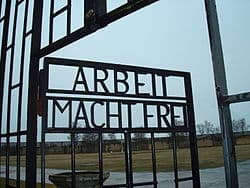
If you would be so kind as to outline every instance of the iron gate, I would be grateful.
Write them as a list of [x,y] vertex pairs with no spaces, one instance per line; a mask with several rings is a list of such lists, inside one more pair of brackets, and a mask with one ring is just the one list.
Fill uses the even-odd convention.
[[[180,182],[188,181],[192,181],[193,187],[200,187],[198,153],[197,149],[193,105],[191,82],[189,73],[141,67],[75,60],[52,58],[45,58],[44,69],[40,72],[41,78],[40,102],[42,100],[42,120],[43,124],[42,133],[42,184],[45,185],[45,147],[46,143],[45,139],[46,135],[53,133],[71,133],[71,159],[72,187],[76,185],[75,179],[76,173],[75,135],[81,133],[98,134],[99,152],[99,179],[100,187],[132,187],[150,185],[157,188],[157,165],[155,143],[155,133],[168,133],[172,135],[172,145],[174,164],[174,177],[175,187],[178,187]],[[119,133],[123,134],[125,141],[125,154],[126,183],[122,184],[107,185],[103,185],[103,133]],[[151,141],[152,169],[152,181],[142,182],[133,182],[133,174],[131,134],[138,133],[147,133]],[[178,171],[177,148],[176,133],[187,133],[190,144],[190,155],[192,170],[192,175],[189,177],[178,177]],[[183,91],[179,94],[174,94],[169,91],[169,79],[175,79],[179,80],[178,84],[182,86]],[[63,72],[68,69],[67,73]]]

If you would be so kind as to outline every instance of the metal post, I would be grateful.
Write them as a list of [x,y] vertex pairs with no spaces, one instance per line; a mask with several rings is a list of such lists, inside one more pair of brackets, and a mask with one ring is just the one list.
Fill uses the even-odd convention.
[[134,187],[133,186],[133,178],[132,161],[131,140],[131,134],[130,132],[126,132],[124,133],[125,139],[125,151],[126,167],[126,183],[128,188]]
[[154,188],[157,188],[157,167],[156,162],[157,162],[156,158],[156,154],[155,139],[153,131],[151,134],[151,147],[152,159],[153,175],[153,184]]
[[224,104],[223,96],[227,96],[228,94],[226,78],[223,55],[221,40],[220,35],[218,20],[216,7],[215,0],[205,0],[206,11],[207,15],[207,21],[209,33],[210,45],[212,56],[214,75],[216,90],[219,113],[220,123],[222,133],[222,137],[224,157],[224,161],[226,182],[227,188],[238,188],[238,180],[236,159],[235,154],[235,150],[233,142],[233,138],[232,123],[230,109],[229,104]]
[[[45,114],[44,109],[47,109],[47,103],[43,102],[42,105],[42,111],[40,115],[42,116],[42,122],[41,139],[41,146],[40,144],[41,152],[41,188],[45,188],[45,168],[46,164],[45,161],[45,157],[46,151],[45,153],[46,146],[45,148],[46,138],[46,132],[45,132],[47,125],[46,126],[47,118],[47,114]],[[42,70],[39,71],[39,100],[44,101],[45,101],[45,95],[46,91],[45,91],[47,87],[48,82],[46,73],[43,68]],[[44,66],[45,70],[47,68],[45,64]]]
[[40,58],[39,57],[41,42],[41,36],[42,18],[43,0],[36,0],[34,1],[32,30],[31,55],[29,71],[29,79],[28,102],[28,109],[27,132],[27,141],[26,164],[26,188],[36,188],[36,170],[37,166],[36,159],[37,132],[37,113],[36,104],[38,88],[39,63]]
[[[0,66],[0,90],[1,88],[0,97],[0,134],[2,134],[2,126],[8,126],[2,124],[3,110],[3,104],[4,98],[3,100],[4,94],[4,85],[5,73],[6,57],[7,51],[8,35],[9,25],[10,15],[11,1],[6,1],[4,17],[3,29],[2,33],[2,43],[0,61],[1,59]],[[2,136],[0,136],[0,153],[2,153]],[[6,174],[7,172],[9,167],[6,165],[8,164],[7,162],[5,166],[6,168]],[[7,186],[8,179],[7,177],[9,176],[6,176],[6,180],[5,181]],[[2,7],[2,3],[4,2],[0,2]],[[0,157],[0,163],[1,161],[1,155]],[[1,164],[0,166],[0,171],[1,169]],[[6,158],[7,160],[7,155]],[[7,148],[6,149],[7,151]]]
[[71,133],[71,169],[72,167],[71,172],[72,181],[71,183],[71,187],[74,188],[76,184],[76,174],[75,176],[76,170],[75,168],[76,164],[76,146],[75,148],[76,142],[76,133],[74,132],[75,133]]
[[98,135],[99,139],[98,137],[99,143],[99,187],[102,188],[103,188],[103,136],[101,132],[99,132]]
[[189,133],[190,149],[191,159],[192,169],[193,183],[193,187],[195,188],[199,188],[201,187],[200,182],[199,164],[198,149],[196,136],[195,121],[194,111],[193,100],[192,88],[191,81],[191,76],[190,74],[185,77],[185,90],[187,101],[187,112],[189,123],[190,132]]
[[176,134],[174,131],[172,134],[172,143],[173,147],[172,145],[173,151],[173,161],[174,165],[173,163],[174,169],[174,176],[175,188],[179,188],[178,177],[178,168],[177,153],[177,145],[176,138]]
[[[3,29],[2,40],[1,57],[0,55],[1,60],[0,65],[0,90],[1,88],[0,97],[0,128],[2,127],[2,115],[3,109],[2,111],[3,105],[4,87],[5,69],[6,61],[7,43],[8,39],[9,21],[10,13],[11,1],[6,1],[5,11],[4,16],[4,20]],[[0,132],[1,132],[2,129],[0,129]]]

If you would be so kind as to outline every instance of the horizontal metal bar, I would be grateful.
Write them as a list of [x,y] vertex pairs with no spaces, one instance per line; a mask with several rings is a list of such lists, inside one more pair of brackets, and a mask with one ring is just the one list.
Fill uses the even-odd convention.
[[[49,97],[58,98],[65,98],[78,100],[84,97],[89,96],[88,98],[89,100],[91,96],[93,100],[94,99],[98,100],[105,100],[105,98],[101,99],[102,98],[99,99],[98,96],[107,97],[115,97],[119,98],[115,101],[123,100],[124,103],[126,100],[126,98],[130,98],[129,102],[133,103],[134,99],[145,99],[145,103],[147,99],[148,100],[163,100],[178,101],[182,101],[182,103],[184,103],[188,100],[187,99],[186,97],[182,97],[162,96],[155,95],[157,96],[155,96],[149,93],[150,94],[132,94],[112,93],[101,92],[85,91],[76,91],[60,89],[49,89],[46,91],[46,95]],[[75,95],[73,97],[69,96],[71,95]],[[166,103],[166,101],[162,101],[165,103]],[[56,97],[60,95],[60,97]]]
[[102,128],[104,129],[98,128],[100,129],[96,128],[49,128],[51,127],[44,129],[44,132],[47,133],[101,133],[127,133],[125,132],[132,133],[138,132],[141,133],[163,133],[180,132],[189,132],[192,130],[189,128],[180,127],[170,128],[129,128]]
[[32,29],[31,29],[25,33],[25,37],[26,37],[32,34]]
[[178,180],[176,181],[180,182],[193,180],[193,177],[186,177],[184,178],[178,178]]
[[17,136],[19,135],[22,136],[27,134],[27,131],[21,131],[19,132],[14,132],[3,134],[0,135],[0,137],[4,137]]
[[250,92],[244,92],[246,93],[242,93],[233,95],[223,96],[224,103],[229,104],[233,103],[246,102],[250,101]]
[[133,186],[143,186],[148,185],[152,185],[156,184],[152,181],[148,182],[143,182],[137,183],[133,183]]
[[104,26],[117,20],[134,12],[155,2],[160,1],[158,0],[145,0],[141,1],[136,1],[130,2],[121,6],[114,10],[109,12],[105,15],[99,19],[98,20],[100,24]]
[[15,46],[13,44],[9,44],[11,45],[7,46],[6,51],[13,48]]
[[64,12],[68,9],[68,5],[65,6],[54,13],[53,13],[52,17],[54,18]]
[[[136,186],[143,186],[150,185],[154,185],[154,183],[152,180],[151,182],[147,182],[133,183],[133,187]],[[113,185],[106,185],[102,186],[105,188],[109,188],[120,187],[118,188],[123,187],[127,187],[127,184],[117,184]]]
[[16,84],[10,87],[12,88],[9,89],[14,89],[18,87],[22,86],[22,83],[17,83],[19,84]]
[[[169,97],[167,98],[161,97],[155,98],[157,97],[139,97],[135,95],[121,95],[109,94],[105,95],[100,94],[88,95],[86,97],[86,93],[82,92],[77,92],[71,93],[73,92],[59,91],[61,92],[53,91],[52,89],[53,93],[46,93],[47,96],[45,97],[49,100],[65,100],[80,101],[84,99],[86,101],[101,101],[116,102],[120,102],[124,104],[147,103],[145,104],[171,104],[177,106],[182,106],[186,104],[186,102],[185,104],[186,99],[181,97],[172,97],[174,98]],[[50,94],[63,94],[60,96],[50,96]],[[96,96],[104,96],[111,97],[109,98],[99,98]],[[178,100],[178,102],[172,101],[162,101],[162,99],[169,100]],[[71,97],[72,96],[62,96],[66,94],[71,94],[76,96]],[[76,94],[81,95],[77,97]],[[111,98],[112,97],[118,97],[116,98]],[[131,99],[126,99],[126,98],[130,98]]]
[[186,104],[187,98],[183,97],[162,96],[155,95],[133,94],[127,94],[110,92],[110,93],[101,92],[87,91],[77,91],[58,89],[47,89],[49,90],[45,90],[46,94],[46,98],[50,100],[56,99],[61,100],[73,100],[78,101],[82,99],[86,99],[86,101],[109,101],[127,103],[133,104],[134,103],[146,103],[150,103],[155,102],[159,104],[167,104],[165,103],[174,104],[179,104],[181,105]]
[[[56,41],[41,49],[40,52],[39,57],[41,57],[41,58],[51,53],[56,51],[56,50],[60,49],[65,46],[72,43],[73,42],[86,36],[92,33],[93,33],[93,29],[85,28],[81,28],[73,32],[69,35],[62,38]],[[94,29],[97,30],[97,29],[98,28]]]
[[6,16],[4,16],[0,18],[0,22],[4,21],[5,17]]
[[19,5],[24,2],[24,0],[20,0],[16,3]]

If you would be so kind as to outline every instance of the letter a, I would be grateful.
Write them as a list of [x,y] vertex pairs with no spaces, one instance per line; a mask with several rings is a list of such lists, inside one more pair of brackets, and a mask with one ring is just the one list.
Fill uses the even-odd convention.
[[83,86],[85,91],[88,92],[89,92],[89,90],[86,79],[84,72],[83,67],[79,67],[76,77],[73,88],[73,91],[78,91],[76,90],[77,86],[77,85],[81,85]]
[[[88,119],[86,110],[83,102],[81,101],[80,101],[77,111],[75,119],[74,123],[75,121],[74,127],[77,127],[77,124],[79,120],[84,120],[85,122],[85,126],[86,128],[90,128]],[[82,116],[80,115],[82,112]]]

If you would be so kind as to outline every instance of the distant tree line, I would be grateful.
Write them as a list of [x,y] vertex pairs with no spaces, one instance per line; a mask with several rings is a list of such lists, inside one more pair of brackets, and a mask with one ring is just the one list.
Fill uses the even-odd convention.
[[[210,122],[206,120],[205,119],[204,123],[197,124],[196,127],[197,133],[201,135],[208,134],[213,134],[220,133],[220,128],[216,126]],[[237,120],[233,120],[232,123],[233,132],[239,132],[243,133],[247,131],[250,127],[250,125],[247,125],[245,118],[241,118]]]
[[[79,133],[81,134],[77,134],[73,135],[75,136],[75,142],[81,142],[79,141],[90,142],[94,142],[98,141],[98,134],[96,133]],[[147,133],[139,132],[137,133],[132,133],[131,138],[132,136],[132,140],[138,140],[146,138]],[[118,133],[108,133],[103,136],[103,139],[108,140],[117,140],[117,134],[120,134]],[[71,136],[68,136],[68,140],[72,139],[71,138]],[[120,137],[119,139],[121,139]]]
[[[214,134],[220,133],[220,128],[212,123],[206,120],[202,123],[200,123],[196,125],[196,128],[197,134],[201,135]],[[233,132],[238,132],[243,133],[247,131],[250,127],[250,125],[247,125],[246,120],[245,118],[240,118],[240,119],[232,121]],[[82,141],[92,143],[94,143],[98,141],[98,134],[96,133],[84,133],[80,134],[75,134],[75,141],[77,142]],[[146,135],[148,134],[140,132],[139,132],[137,133],[133,133],[132,136],[132,140],[141,140],[147,137]],[[111,133],[107,133],[102,139],[115,140],[117,139],[117,134]],[[186,136],[186,133],[176,133],[176,136]],[[180,124],[182,123],[178,122],[176,123]],[[70,137],[67,138],[70,140]]]
[[[215,134],[220,133],[220,128],[212,123],[206,120],[202,123],[200,123],[196,125],[196,128],[197,134],[202,135],[211,134]],[[75,141],[78,142],[83,141],[89,143],[94,143],[98,141],[98,134],[96,133],[84,133],[80,134],[75,134]],[[238,132],[243,133],[247,131],[250,127],[250,125],[247,125],[245,118],[240,118],[240,119],[232,121],[233,132]],[[133,133],[132,136],[132,140],[142,140],[147,137],[147,133],[137,132],[139,133]],[[111,133],[109,133],[104,136],[103,135],[103,139],[110,140],[116,140],[117,138],[117,134]],[[186,136],[186,133],[176,133],[176,136]],[[176,123],[181,125],[184,123],[180,122],[178,122]],[[70,137],[67,138],[70,140]],[[123,138],[118,138],[121,139]]]
[[233,123],[233,131],[235,132],[239,132],[243,133],[247,131],[248,131],[248,130],[250,126],[250,125],[247,125],[246,122],[245,118],[242,118],[238,120],[233,120],[232,125]]

